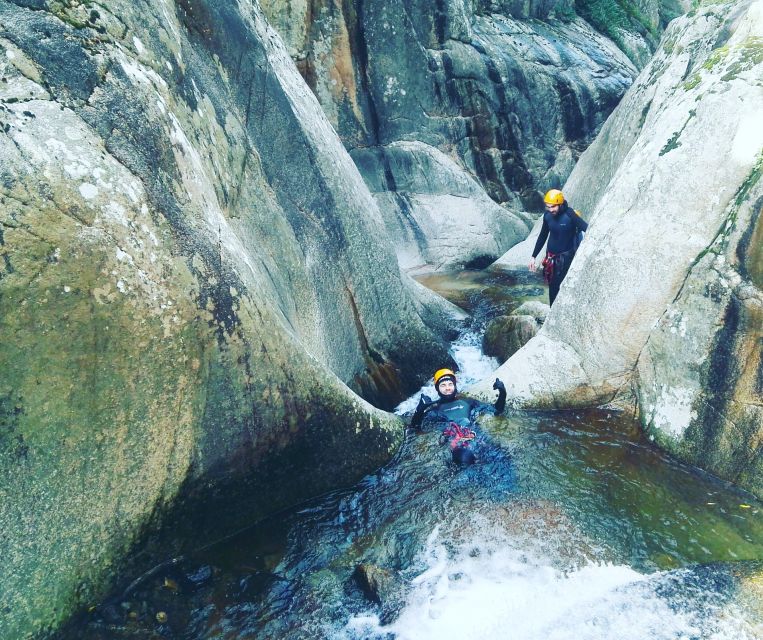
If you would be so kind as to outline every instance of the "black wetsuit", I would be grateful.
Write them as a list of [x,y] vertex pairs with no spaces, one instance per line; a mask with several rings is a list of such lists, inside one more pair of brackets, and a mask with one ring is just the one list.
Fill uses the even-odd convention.
[[430,420],[443,424],[447,427],[443,432],[443,441],[450,440],[453,460],[462,463],[473,463],[476,459],[470,445],[475,433],[471,432],[471,438],[462,439],[460,429],[454,430],[451,426],[452,422],[469,432],[468,427],[472,426],[477,415],[487,412],[497,415],[501,414],[504,410],[506,398],[506,390],[500,387],[498,399],[491,405],[469,398],[460,398],[455,393],[453,397],[442,397],[435,401],[427,404],[420,403],[413,416],[411,422],[412,427],[419,429],[425,416]]
[[536,258],[548,238],[547,256],[551,261],[551,271],[548,278],[549,290],[549,302],[551,306],[557,295],[562,282],[566,275],[576,251],[578,234],[587,230],[588,226],[586,222],[569,207],[565,201],[556,216],[547,211],[543,215],[543,224],[533,252],[533,258]]
[[[473,424],[474,418],[479,414],[487,411],[496,414],[502,413],[505,403],[505,395],[500,395],[494,406],[469,398],[458,398],[448,401],[443,397],[428,405],[421,411],[415,413],[410,425],[419,428],[425,415],[429,418],[441,422],[454,422],[461,426],[468,426]],[[501,404],[499,409],[499,401]]]

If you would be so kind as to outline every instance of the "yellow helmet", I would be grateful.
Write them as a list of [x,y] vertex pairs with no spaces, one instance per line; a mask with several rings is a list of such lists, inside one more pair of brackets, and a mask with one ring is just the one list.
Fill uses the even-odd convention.
[[559,205],[563,204],[565,199],[563,194],[561,190],[555,189],[551,189],[545,194],[544,199],[544,203],[551,205]]
[[447,377],[451,377],[455,384],[456,378],[455,374],[452,370],[445,368],[436,371],[433,377],[434,379],[434,384],[436,389],[441,379]]

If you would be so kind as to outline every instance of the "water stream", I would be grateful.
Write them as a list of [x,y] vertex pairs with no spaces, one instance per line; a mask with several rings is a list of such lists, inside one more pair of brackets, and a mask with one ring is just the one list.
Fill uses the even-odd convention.
[[[260,524],[150,577],[127,596],[98,611],[70,636],[88,639],[158,637],[194,640],[246,638],[431,639],[603,640],[607,639],[740,640],[763,638],[763,506],[751,496],[662,454],[644,437],[632,417],[613,409],[548,413],[509,412],[503,417],[484,416],[480,423],[480,456],[476,465],[456,467],[432,430],[410,434],[393,461],[352,488],[327,495]],[[479,272],[430,277],[426,283],[474,313],[453,347],[462,386],[490,374],[497,364],[481,354],[479,333],[484,320],[542,292],[535,281]],[[371,568],[379,580],[378,603],[368,599],[353,576],[359,564]],[[400,414],[412,409],[419,394],[398,406]]]

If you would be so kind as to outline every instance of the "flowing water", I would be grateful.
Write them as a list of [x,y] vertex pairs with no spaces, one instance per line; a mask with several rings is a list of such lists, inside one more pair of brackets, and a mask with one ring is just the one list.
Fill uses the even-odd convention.
[[[610,639],[743,640],[763,637],[763,505],[749,495],[666,456],[644,438],[632,417],[612,409],[547,413],[508,412],[503,417],[483,416],[479,423],[478,463],[462,468],[454,465],[435,428],[409,434],[394,460],[350,489],[336,492],[271,519],[154,574],[72,631],[72,638],[172,637],[197,640],[246,638],[427,639],[606,640]],[[474,313],[453,348],[461,385],[488,375],[498,364],[481,355],[479,332],[484,320],[542,292],[536,282],[500,274],[463,273],[452,276],[432,276],[424,282]],[[377,578],[376,602],[364,594],[354,576],[357,565],[363,565]],[[400,414],[413,409],[419,394],[399,406]]]

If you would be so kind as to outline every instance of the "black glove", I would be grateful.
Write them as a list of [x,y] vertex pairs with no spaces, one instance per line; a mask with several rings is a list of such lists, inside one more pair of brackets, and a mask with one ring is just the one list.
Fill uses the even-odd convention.
[[412,417],[411,423],[411,427],[418,429],[420,429],[426,408],[433,403],[427,395],[422,394],[418,404]]
[[432,403],[432,401],[430,397],[424,394],[421,394],[419,402],[417,406],[417,410],[425,407]]
[[492,387],[494,390],[505,391],[505,386],[503,382],[499,379],[497,377]]

